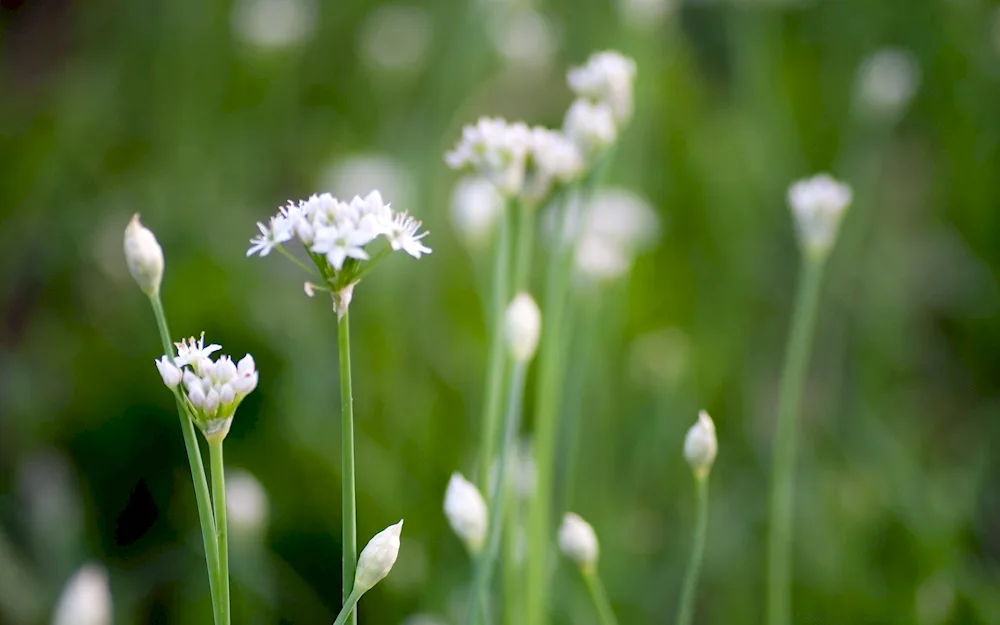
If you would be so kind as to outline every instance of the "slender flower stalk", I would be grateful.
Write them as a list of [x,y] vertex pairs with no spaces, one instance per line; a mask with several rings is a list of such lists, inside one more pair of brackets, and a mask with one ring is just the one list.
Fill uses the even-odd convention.
[[479,483],[481,491],[488,492],[490,471],[495,455],[495,448],[502,408],[505,362],[503,325],[504,321],[503,310],[510,298],[509,291],[509,282],[512,234],[510,207],[505,206],[501,215],[499,233],[495,244],[492,293],[490,316],[492,336],[489,349],[486,392],[484,396],[483,421],[481,432]]
[[[342,427],[342,528],[343,574],[343,598],[346,605],[353,592],[357,555],[356,485],[355,480],[353,400],[351,376],[349,315],[345,309],[338,322],[338,334]],[[357,616],[352,612],[348,618],[351,623],[357,623]]]
[[714,424],[706,412],[702,411],[699,415],[698,421],[689,430],[685,440],[684,450],[686,459],[691,467],[695,479],[697,495],[697,521],[691,555],[683,584],[676,625],[690,625],[693,619],[695,595],[702,563],[707,533],[708,513],[708,487],[709,475],[717,453],[717,443]]
[[583,571],[582,575],[590,597],[598,614],[599,621],[601,625],[617,625],[617,621],[603,585],[595,569],[594,571]]
[[488,530],[485,548],[480,552],[472,585],[466,621],[469,625],[477,622],[480,615],[484,621],[489,621],[489,605],[487,598],[494,567],[500,549],[509,474],[508,464],[515,450],[515,445],[520,422],[527,369],[537,349],[541,328],[541,318],[539,310],[531,296],[522,292],[516,296],[506,310],[504,317],[505,344],[508,352],[510,383],[503,437],[496,472],[496,480],[489,508]]
[[[180,397],[176,396],[177,410],[191,471],[207,563],[214,615],[216,625],[223,625],[225,609],[222,605],[220,556],[217,535],[216,524],[212,509],[212,503],[204,466],[193,423]],[[174,359],[174,351],[160,297],[156,294],[150,297],[163,343],[165,353]]]
[[768,560],[767,624],[772,625],[790,625],[792,612],[791,600],[792,554],[794,501],[794,478],[796,454],[796,430],[816,320],[825,262],[836,240],[841,219],[852,199],[851,188],[825,175],[820,175],[811,179],[800,181],[790,187],[788,197],[795,223],[803,260],[780,385],[777,425],[773,455]]
[[219,588],[221,611],[221,621],[223,625],[227,625],[231,622],[228,553],[228,514],[226,500],[226,492],[223,457],[223,446],[224,436],[217,436],[209,439],[210,463],[211,467],[213,498],[215,512],[219,558],[219,569],[220,573]]

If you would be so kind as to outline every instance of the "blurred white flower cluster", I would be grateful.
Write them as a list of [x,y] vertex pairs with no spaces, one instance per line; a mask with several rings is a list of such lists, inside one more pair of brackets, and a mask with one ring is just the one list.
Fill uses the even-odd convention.
[[921,76],[920,66],[914,55],[906,50],[895,48],[886,48],[878,51],[863,62],[858,71],[856,82],[856,105],[860,113],[870,119],[890,122],[895,121],[903,114],[919,88]]
[[809,179],[799,180],[788,189],[788,201],[793,214],[800,245],[807,254],[823,257],[827,254],[835,241],[842,216],[852,201],[852,189],[846,184],[839,182],[827,174],[819,174]]
[[599,543],[595,532],[592,526],[577,514],[570,512],[564,515],[558,534],[558,546],[563,555],[575,563],[586,573],[592,573],[596,568],[599,552]]
[[213,362],[211,355],[222,347],[217,344],[205,345],[203,333],[199,339],[192,338],[176,343],[178,355],[173,360],[167,354],[155,362],[165,385],[172,390],[181,389],[181,395],[190,414],[207,438],[227,436],[233,415],[240,403],[258,385],[258,375],[253,357],[247,353],[237,364],[228,356],[223,355]]
[[445,494],[444,511],[450,525],[455,533],[462,541],[471,554],[477,554],[485,544],[488,527],[488,511],[486,502],[476,486],[467,480],[461,473],[455,472],[450,478]]
[[599,157],[617,138],[620,128],[631,116],[633,104],[634,61],[616,52],[602,52],[591,57],[586,65],[570,70],[568,77],[570,86],[579,97],[568,110],[561,130],[533,127],[521,122],[509,122],[501,118],[480,118],[476,124],[466,126],[456,147],[445,155],[446,162],[452,169],[469,171],[491,182],[502,196],[509,198],[517,197],[536,205],[547,199],[554,190],[580,179],[595,165]]

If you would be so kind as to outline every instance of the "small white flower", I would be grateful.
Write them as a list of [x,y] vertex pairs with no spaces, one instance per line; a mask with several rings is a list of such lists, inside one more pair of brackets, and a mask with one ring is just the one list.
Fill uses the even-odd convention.
[[182,377],[182,373],[180,369],[172,363],[165,354],[163,357],[155,361],[156,365],[165,385],[171,389],[175,389],[181,381]]
[[230,529],[237,533],[254,534],[261,532],[266,528],[269,514],[269,504],[267,494],[260,482],[250,472],[239,470],[226,473],[226,500]]
[[858,71],[856,82],[856,92],[857,104],[863,114],[871,117],[890,121],[899,117],[915,95],[920,83],[920,67],[914,55],[906,50],[887,48],[879,51],[864,61]]
[[506,62],[519,68],[538,69],[548,67],[558,47],[558,38],[553,28],[551,20],[529,6],[511,7],[494,11],[486,23],[488,34],[497,50]]
[[685,438],[684,447],[685,458],[698,479],[704,479],[709,474],[717,454],[718,447],[714,423],[706,411],[702,410],[696,422],[689,430]]
[[457,472],[452,474],[446,490],[444,504],[444,511],[450,525],[457,536],[463,541],[470,552],[474,554],[479,552],[485,542],[488,526],[488,517],[487,506],[482,496],[477,488]]
[[425,8],[398,4],[381,5],[365,20],[358,37],[358,50],[360,58],[374,69],[392,73],[396,76],[414,73],[424,67],[433,37],[433,21]]
[[58,601],[52,621],[53,625],[112,625],[112,603],[107,570],[100,565],[91,563],[81,567],[66,584]]
[[534,299],[526,292],[518,293],[505,311],[505,332],[507,347],[511,355],[516,361],[524,363],[532,358],[537,348],[541,330],[541,313]]
[[613,144],[617,137],[617,124],[612,110],[609,105],[603,102],[593,102],[585,98],[577,98],[568,110],[563,123],[563,129],[569,138],[576,143],[580,150],[589,156],[596,154]]
[[526,161],[530,147],[530,138],[531,132],[524,123],[511,123],[499,118],[482,118],[478,119],[477,124],[464,127],[461,139],[453,150],[447,153],[445,159],[449,167],[458,170],[470,170],[490,180],[501,194],[508,197],[517,195],[521,190],[524,183]]
[[480,248],[487,243],[503,210],[504,202],[494,185],[487,180],[477,176],[467,176],[458,180],[452,192],[451,215],[454,228],[460,239],[471,248]]
[[629,120],[633,111],[633,84],[636,71],[635,61],[615,51],[606,51],[592,55],[584,66],[571,69],[568,74],[568,82],[571,89],[579,96],[606,103],[612,110],[617,121],[623,123]]
[[247,252],[247,256],[258,254],[262,257],[266,256],[276,247],[292,238],[293,232],[288,226],[288,221],[277,218],[272,218],[269,225],[267,226],[260,222],[256,223],[259,231],[259,235],[250,240],[251,246]]
[[426,231],[418,234],[421,222],[404,213],[397,213],[384,234],[394,251],[402,250],[413,257],[418,259],[424,254],[429,254],[433,251],[422,244],[420,240],[428,234]]
[[325,255],[331,266],[339,272],[342,268],[347,258],[353,258],[359,260],[368,260],[369,256],[364,248],[374,238],[370,232],[345,227],[341,228],[332,225],[321,229],[316,233],[315,240],[310,250]]
[[400,546],[400,537],[403,524],[402,520],[397,523],[376,534],[365,547],[359,556],[355,579],[355,590],[363,594],[387,576],[397,559]]
[[210,344],[206,346],[204,343],[204,331],[198,339],[191,337],[175,344],[177,351],[177,356],[174,361],[177,366],[181,367],[194,364],[206,359],[213,353],[222,348],[217,344]]
[[842,216],[852,201],[852,189],[847,185],[837,181],[827,174],[820,174],[809,179],[799,180],[788,189],[788,201],[793,213],[800,245],[805,252],[811,255],[824,256],[830,251],[836,238]]
[[158,293],[164,269],[164,258],[162,250],[153,233],[142,225],[139,219],[139,215],[135,213],[125,230],[124,237],[124,252],[129,271],[144,293],[151,296]]
[[541,201],[547,197],[554,183],[566,184],[580,177],[584,170],[583,157],[578,147],[562,133],[541,127],[533,127],[530,132],[530,145],[529,160],[526,168],[523,195],[528,199],[535,202]]
[[558,545],[560,550],[566,557],[574,562],[585,572],[591,572],[596,568],[599,552],[599,546],[596,534],[592,526],[575,513],[566,513],[564,517],[558,533]]

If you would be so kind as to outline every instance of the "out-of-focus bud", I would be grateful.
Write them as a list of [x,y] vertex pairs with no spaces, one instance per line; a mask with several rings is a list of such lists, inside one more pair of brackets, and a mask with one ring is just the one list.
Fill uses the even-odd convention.
[[488,524],[487,506],[479,490],[458,472],[452,474],[445,493],[444,512],[454,532],[465,544],[468,550],[474,554],[479,552],[485,541]]
[[864,62],[859,69],[856,81],[856,104],[861,114],[871,118],[887,121],[895,121],[903,114],[918,89],[920,81],[920,67],[912,53],[901,49],[887,48],[878,51]]
[[717,454],[717,441],[714,423],[706,411],[702,410],[695,424],[689,430],[684,441],[684,454],[686,459],[697,479],[703,479],[707,477],[711,469]]
[[135,214],[125,229],[124,240],[124,251],[129,271],[144,293],[151,296],[158,293],[164,269],[164,259],[162,249],[158,243],[154,234],[142,225],[139,219],[139,215]]
[[100,565],[91,563],[82,566],[66,584],[59,599],[52,621],[53,625],[110,625],[112,621],[112,601],[106,569]]
[[529,361],[534,355],[537,348],[541,330],[541,313],[533,298],[526,292],[517,294],[505,312],[505,326],[507,347],[511,355],[516,361],[524,363]]
[[493,184],[484,178],[471,176],[459,179],[452,192],[452,220],[455,231],[464,244],[471,249],[479,249],[487,244],[504,207],[504,200]]
[[574,562],[585,572],[593,572],[596,568],[599,552],[599,546],[595,531],[592,526],[575,513],[566,513],[561,524],[558,535],[558,545],[561,552],[568,558]]
[[788,201],[793,214],[800,245],[804,252],[811,256],[824,257],[829,253],[836,239],[842,217],[852,200],[852,189],[846,184],[839,182],[827,174],[820,174],[809,179],[799,180],[788,189]]
[[165,385],[172,390],[176,388],[182,378],[181,370],[173,364],[167,356],[164,356],[160,359],[155,361],[156,365]]
[[359,595],[366,592],[388,575],[397,559],[400,546],[400,537],[403,524],[403,519],[396,524],[392,525],[375,535],[364,548],[359,556],[355,579],[355,590]]
[[248,471],[236,470],[226,475],[226,495],[229,525],[232,532],[236,534],[259,535],[266,529],[269,515],[269,504],[267,494],[260,482]]

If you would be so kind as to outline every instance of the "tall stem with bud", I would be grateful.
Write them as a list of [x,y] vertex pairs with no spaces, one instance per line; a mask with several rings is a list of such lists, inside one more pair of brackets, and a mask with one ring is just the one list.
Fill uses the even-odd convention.
[[677,625],[690,625],[693,619],[694,612],[695,594],[699,579],[707,533],[708,513],[708,486],[709,476],[717,454],[718,446],[714,422],[706,411],[702,411],[694,425],[689,430],[684,441],[684,456],[692,470],[696,484],[697,496],[697,521],[691,555],[684,581],[678,610]]
[[[353,402],[351,376],[349,314],[347,305],[339,312],[338,333],[342,425],[342,541],[343,563],[343,598],[346,604],[353,591],[357,559],[356,495],[355,475]],[[352,624],[357,622],[356,614],[352,612],[347,620]]]

